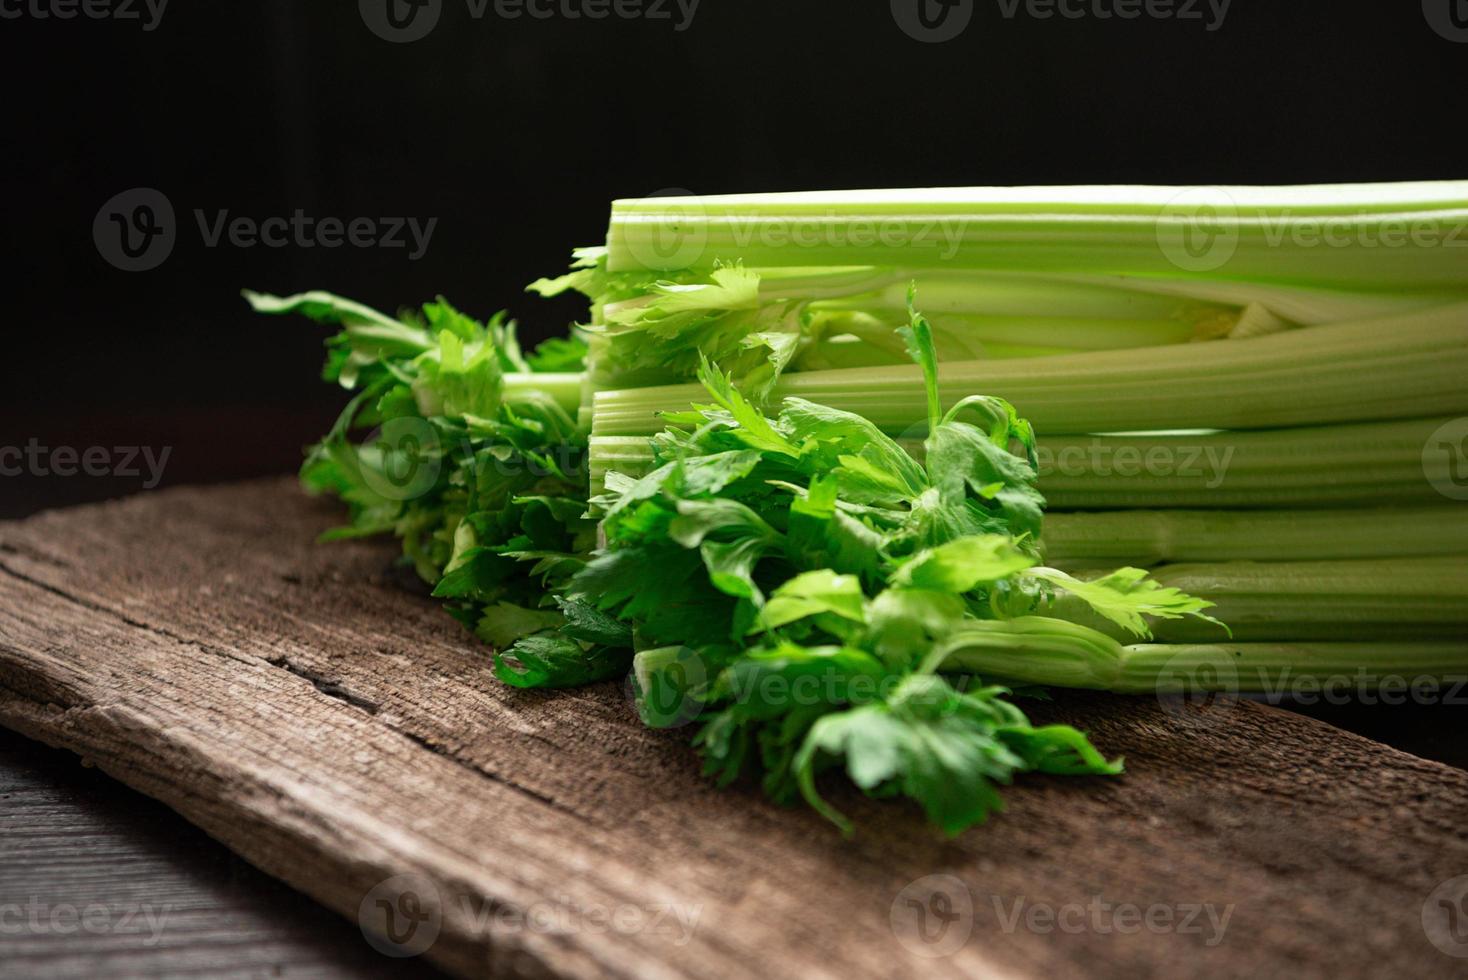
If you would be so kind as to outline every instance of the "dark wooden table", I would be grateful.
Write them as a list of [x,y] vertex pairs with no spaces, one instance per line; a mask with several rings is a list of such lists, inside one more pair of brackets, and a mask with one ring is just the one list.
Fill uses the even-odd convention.
[[[369,948],[359,924],[397,913],[395,953],[421,953],[460,975],[644,976],[1084,974],[1462,975],[1468,946],[1433,917],[1462,899],[1453,880],[1468,871],[1468,774],[1419,756],[1464,763],[1458,706],[1355,709],[1345,720],[1418,756],[1293,713],[1245,702],[1194,712],[1147,699],[1068,693],[1043,713],[1086,727],[1109,754],[1125,754],[1129,772],[1122,780],[1028,779],[1008,791],[1009,812],[953,842],[936,837],[909,808],[834,794],[862,828],[849,843],[808,811],[776,809],[748,787],[716,792],[699,778],[682,734],[642,730],[616,684],[558,695],[510,691],[492,681],[483,656],[431,602],[401,586],[386,543],[311,544],[335,510],[302,499],[288,480],[170,492],[0,525],[0,724],[69,750],[40,749],[9,735],[0,744],[0,972],[24,976],[177,975],[425,976],[423,959],[390,959]],[[77,764],[77,754],[168,808]]]

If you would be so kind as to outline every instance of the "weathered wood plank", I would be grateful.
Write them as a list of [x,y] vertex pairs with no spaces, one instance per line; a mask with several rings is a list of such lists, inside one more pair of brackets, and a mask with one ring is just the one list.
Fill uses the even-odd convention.
[[391,960],[372,951],[356,928],[280,882],[260,874],[160,804],[78,764],[77,757],[0,729],[0,975],[55,980],[91,980],[98,977],[167,977],[173,980],[214,980],[221,977],[290,977],[326,980],[383,980],[440,976],[419,961]]
[[[1029,779],[1009,791],[1009,812],[953,842],[939,839],[910,808],[835,795],[861,827],[849,843],[812,813],[769,806],[752,788],[717,792],[699,778],[683,734],[642,729],[617,684],[560,694],[510,691],[492,679],[485,655],[433,603],[403,586],[384,543],[312,544],[336,516],[329,505],[304,501],[287,481],[269,481],[226,488],[167,492],[0,526],[0,723],[83,754],[111,774],[167,803],[249,860],[353,919],[390,875],[414,875],[425,909],[440,911],[429,956],[459,974],[706,976],[1026,975],[1058,972],[1368,974],[1386,967],[1445,977],[1462,965],[1429,942],[1420,919],[1436,885],[1468,870],[1468,775],[1283,712],[1245,703],[1201,723],[1148,700],[1068,695],[1049,713],[1087,728],[1107,753],[1127,755],[1129,774],[1119,780]],[[908,905],[938,889],[960,904],[943,942],[925,945],[907,929],[918,915],[938,934],[940,904]],[[1210,924],[1205,911],[1179,929],[1190,905],[1207,906],[1227,925]],[[1155,914],[1136,930],[1123,902]],[[947,956],[932,954],[961,933],[969,937]]]

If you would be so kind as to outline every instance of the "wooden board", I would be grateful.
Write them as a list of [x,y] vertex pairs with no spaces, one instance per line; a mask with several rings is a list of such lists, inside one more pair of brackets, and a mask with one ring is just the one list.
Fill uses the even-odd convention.
[[483,649],[391,567],[391,543],[313,544],[338,515],[330,504],[305,500],[288,480],[172,491],[0,525],[0,724],[81,754],[115,777],[163,801],[247,859],[347,917],[381,927],[391,909],[403,946],[461,975],[843,977],[1099,974],[1458,974],[1468,962],[1449,955],[1424,930],[1449,879],[1468,872],[1468,775],[1286,712],[1246,703],[1195,713],[1146,699],[1069,694],[1036,714],[1084,726],[1107,753],[1127,756],[1129,774],[1118,779],[1027,778],[1008,792],[1008,812],[954,841],[941,839],[907,806],[832,794],[861,827],[849,842],[813,813],[770,806],[751,786],[720,792],[700,779],[683,733],[644,730],[617,683],[560,694],[509,690],[492,679]]
[[0,728],[0,976],[54,980],[93,980],[100,977],[166,977],[170,980],[218,980],[222,977],[273,977],[312,980],[441,980],[443,976],[418,960],[391,960],[364,943],[357,928],[276,880],[261,874],[154,800],[144,797],[97,771],[78,765],[77,757]]

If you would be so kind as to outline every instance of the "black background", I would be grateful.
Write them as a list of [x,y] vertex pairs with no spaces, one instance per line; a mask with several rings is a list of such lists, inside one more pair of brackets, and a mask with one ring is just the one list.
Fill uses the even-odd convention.
[[[972,24],[955,41],[919,44],[897,28],[887,2],[703,0],[685,32],[668,20],[470,19],[463,0],[446,0],[438,28],[415,44],[390,44],[371,34],[352,1],[173,2],[151,33],[136,21],[0,19],[4,173],[5,344],[0,444],[172,446],[165,483],[226,479],[292,469],[301,445],[328,426],[342,397],[317,381],[322,332],[303,321],[255,318],[237,297],[242,286],[278,292],[324,287],[390,310],[443,294],[476,315],[509,306],[532,338],[558,331],[579,313],[574,301],[543,302],[522,292],[528,280],[563,269],[570,247],[601,240],[610,199],[678,188],[707,193],[836,187],[1079,182],[1288,182],[1461,177],[1468,48],[1433,32],[1416,0],[1369,4],[1235,0],[1217,31],[1200,20],[1003,17],[998,0],[977,0]],[[310,216],[439,218],[427,255],[413,263],[404,250],[205,247],[192,211],[264,218],[303,209]],[[104,262],[92,240],[92,221],[106,199],[135,186],[163,190],[178,213],[178,246],[159,269],[127,274]],[[140,479],[0,477],[0,517],[137,489]]]

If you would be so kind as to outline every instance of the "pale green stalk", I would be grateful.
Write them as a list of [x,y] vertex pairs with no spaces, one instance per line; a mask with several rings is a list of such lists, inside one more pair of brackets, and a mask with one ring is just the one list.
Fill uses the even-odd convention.
[[1468,640],[1419,641],[1164,644],[1152,643],[1125,645],[1086,639],[1077,632],[1080,628],[1054,620],[1036,619],[980,624],[957,631],[941,647],[941,671],[977,674],[986,679],[1001,678],[1012,683],[1095,689],[1124,694],[1172,694],[1213,692],[1241,694],[1313,694],[1334,689],[1350,694],[1439,690],[1459,688],[1468,677]]
[[[1429,439],[1449,418],[1242,432],[1150,435],[1074,436],[1041,434],[1038,443],[1040,486],[1052,509],[1304,507],[1346,503],[1379,505],[1394,502],[1441,503],[1440,487],[1452,477],[1447,453],[1423,453]],[[652,466],[652,450],[647,437],[593,435],[590,443],[592,487],[599,490],[609,469],[640,477]],[[898,440],[917,459],[924,453],[919,437]]]
[[[1468,304],[1455,304],[1426,311],[1280,333],[1244,340],[1010,360],[945,363],[940,373],[940,394],[946,406],[975,393],[1007,398],[1042,434],[1209,428],[1265,428],[1468,413]],[[776,396],[792,395],[862,415],[892,434],[911,431],[925,420],[925,392],[917,366],[789,373],[776,388]],[[660,412],[681,410],[704,397],[697,385],[597,392],[594,403],[594,433],[601,435],[649,435],[663,428]]]
[[1153,566],[1167,562],[1301,561],[1468,555],[1468,523],[1460,505],[1445,503],[1439,505],[1367,509],[1206,511],[1152,510],[1046,514],[1043,543],[1048,563],[1068,568],[1087,567]]
[[[1299,562],[1239,562],[1163,565],[1153,570],[1152,578],[1161,585],[1206,598],[1216,605],[1207,612],[1228,625],[1228,633],[1218,625],[1191,618],[1155,621],[1151,629],[1161,642],[1396,640],[1468,636],[1468,555],[1435,557]],[[1101,618],[1075,597],[1062,594],[1046,612],[1124,639],[1130,635]]]
[[1468,266],[1460,253],[1463,222],[1468,216],[1468,181],[1346,185],[1198,188],[1134,186],[967,188],[853,191],[614,201],[608,240],[610,270],[710,268],[718,261],[740,259],[751,267],[840,265],[905,266],[1184,277],[1191,261],[1210,277],[1352,287],[1435,287],[1468,285]]
[[1423,453],[1431,437],[1450,417],[1221,433],[1096,436],[1040,435],[1040,488],[1054,509],[1301,507],[1341,504],[1383,504],[1409,501],[1438,502],[1451,472],[1447,453]]
[[508,373],[503,376],[505,401],[512,403],[530,398],[549,398],[574,417],[581,403],[584,375],[577,373],[562,373],[545,372],[541,373]]

